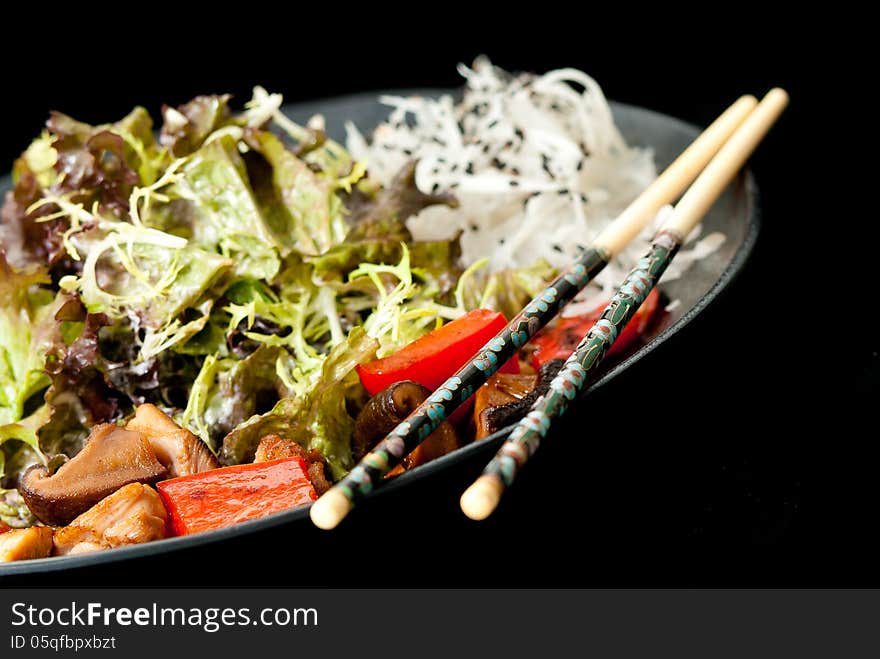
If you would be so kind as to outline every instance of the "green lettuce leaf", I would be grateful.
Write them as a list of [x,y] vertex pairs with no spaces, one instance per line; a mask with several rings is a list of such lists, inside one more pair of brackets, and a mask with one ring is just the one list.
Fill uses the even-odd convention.
[[[188,203],[172,205],[173,213],[165,213],[164,229],[193,240],[198,245],[207,249],[218,248],[223,255],[234,260],[236,275],[261,279],[272,279],[280,268],[279,250],[285,245],[268,226],[251,188],[245,163],[238,151],[236,140],[232,136],[224,135],[207,143],[189,157],[181,170],[181,176],[167,192],[170,198],[181,198]],[[179,224],[183,220],[187,225],[168,225],[169,220]]]
[[16,422],[0,425],[0,489],[15,487],[18,478],[27,468],[38,462],[46,463],[47,459],[40,447],[36,431],[49,419],[49,409],[44,405],[26,418]]
[[[402,258],[401,243],[412,244],[412,237],[405,223],[406,219],[431,205],[442,204],[457,208],[458,201],[450,194],[426,194],[420,191],[415,183],[415,160],[403,167],[388,187],[371,191],[366,185],[354,190],[346,199],[347,219],[350,228],[343,242],[317,257],[306,259],[314,265],[316,274],[325,280],[333,275],[343,276],[362,263],[396,263]],[[435,262],[444,261],[448,266],[451,254],[443,255],[438,261],[434,258],[445,249],[455,251],[457,239],[444,246],[440,243],[425,243],[423,247],[412,250],[414,266],[431,268]],[[460,249],[454,258],[460,257]]]
[[[293,249],[302,254],[315,255],[323,253],[343,239],[345,227],[341,212],[341,200],[336,196],[332,179],[317,173],[285,147],[279,138],[267,131],[248,129],[245,134],[245,141],[271,165],[271,179],[274,196],[263,186],[264,205],[275,208],[266,214],[272,221],[271,228],[275,241],[287,250]],[[280,207],[274,200],[280,201]]]
[[5,253],[0,249],[0,426],[18,421],[22,418],[27,400],[49,385],[49,380],[44,371],[45,355],[53,339],[51,332],[55,324],[53,315],[61,303],[54,303],[55,296],[38,285],[49,282],[45,270],[35,269],[25,272],[18,272],[7,263]]
[[355,422],[348,410],[347,401],[362,395],[361,386],[355,370],[355,365],[369,361],[375,357],[379,343],[358,326],[350,332],[347,339],[335,347],[326,358],[310,389],[300,396],[281,399],[270,412],[248,419],[224,438],[221,457],[227,465],[252,460],[259,441],[267,434],[275,434],[296,441],[307,450],[317,449],[329,465],[333,479],[339,479],[353,467],[350,444]]
[[179,420],[201,437],[213,450],[217,450],[224,437],[240,424],[255,414],[262,414],[268,411],[282,398],[291,392],[278,374],[278,361],[286,362],[290,360],[289,352],[278,346],[261,345],[245,359],[207,357],[194,383],[186,409]]

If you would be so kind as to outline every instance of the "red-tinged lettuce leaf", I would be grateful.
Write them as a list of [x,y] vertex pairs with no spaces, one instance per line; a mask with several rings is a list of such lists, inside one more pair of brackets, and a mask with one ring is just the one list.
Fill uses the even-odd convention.
[[115,126],[89,126],[60,113],[53,112],[46,126],[55,138],[52,146],[58,154],[55,169],[58,175],[57,183],[53,187],[56,193],[72,195],[71,200],[89,207],[96,201],[102,211],[113,213],[116,217],[125,217],[129,208],[129,198],[135,185],[143,184],[138,171],[143,159],[135,148],[127,142],[122,130]]
[[12,175],[14,188],[6,193],[0,217],[0,241],[8,253],[8,261],[13,265],[20,268],[48,265],[56,261],[63,253],[61,235],[68,225],[65,220],[40,221],[54,210],[49,206],[43,206],[28,213],[28,209],[42,197],[42,188],[38,180],[38,175],[31,167],[26,157],[22,156],[14,162]]
[[[99,350],[99,336],[101,329],[110,324],[109,318],[104,314],[86,314],[80,333],[69,345],[57,344],[49,355],[46,365],[52,384],[46,394],[46,401],[52,409],[53,421],[60,407],[70,407],[79,424],[87,429],[96,424],[115,421],[131,408],[131,400],[110,385],[101,367],[106,364]],[[69,453],[60,449],[53,452]],[[63,414],[70,415],[66,409]]]
[[202,358],[168,350],[146,360],[138,360],[141,344],[136,332],[125,322],[113,322],[104,314],[87,314],[81,305],[72,303],[55,316],[67,326],[62,328],[62,339],[55,343],[45,364],[52,382],[44,397],[51,413],[48,421],[39,431],[40,444],[47,453],[73,456],[79,451],[90,430],[95,424],[116,421],[128,415],[137,404],[152,403],[172,414],[182,410],[187,404],[192,384],[199,372]]
[[233,121],[228,105],[231,95],[208,95],[198,96],[187,103],[174,108],[162,106],[163,124],[160,134],[160,142],[176,157],[183,157],[191,154],[200,148],[208,136],[214,131]]
[[[53,112],[47,122],[47,131],[34,141],[13,166],[14,189],[6,195],[2,211],[2,231],[0,237],[10,255],[10,261],[19,267],[30,264],[55,265],[66,259],[61,239],[70,222],[66,219],[44,220],[59,208],[50,202],[35,206],[43,197],[57,198],[61,197],[90,209],[97,204],[101,212],[123,219],[128,213],[129,198],[134,187],[152,184],[162,166],[167,163],[167,154],[157,146],[152,134],[152,122],[147,112],[139,106],[119,122],[98,126],[90,126],[61,113]],[[70,260],[62,269],[68,272],[77,270],[78,262]]]

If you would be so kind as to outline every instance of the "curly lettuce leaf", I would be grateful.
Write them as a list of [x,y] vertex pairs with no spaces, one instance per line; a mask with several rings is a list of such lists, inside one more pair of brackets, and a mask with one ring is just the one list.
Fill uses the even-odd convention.
[[[401,243],[412,244],[412,237],[405,223],[406,219],[431,205],[441,204],[456,207],[458,203],[452,194],[426,194],[420,191],[415,183],[415,161],[411,161],[401,169],[388,187],[377,190],[356,189],[348,196],[346,206],[350,228],[343,242],[319,256],[308,259],[314,266],[319,277],[327,278],[333,274],[345,275],[361,263],[397,263],[402,256]],[[431,243],[413,253],[414,261],[418,266],[433,269],[435,263],[444,267],[449,265],[450,254],[434,259],[444,248],[441,243]],[[448,249],[455,251],[455,247],[449,245]]]
[[90,208],[96,201],[103,212],[110,212],[120,219],[128,213],[130,196],[134,187],[148,185],[153,182],[156,170],[163,158],[152,137],[152,122],[144,108],[136,108],[128,116],[116,123],[93,126],[77,121],[63,113],[53,112],[46,125],[55,138],[52,145],[58,156],[54,168],[58,175],[56,184],[51,190],[57,194],[73,193],[76,201]]
[[89,209],[97,206],[101,212],[121,219],[128,215],[130,197],[135,188],[152,184],[168,160],[167,154],[154,140],[150,115],[142,108],[138,107],[117,123],[91,126],[61,113],[52,113],[47,123],[47,131],[34,141],[13,166],[14,189],[7,194],[2,211],[2,239],[15,265],[60,265],[61,270],[77,269],[76,260],[66,260],[63,234],[72,227],[70,218],[58,213],[58,206],[42,200],[60,198]]
[[252,417],[237,427],[223,439],[221,458],[227,464],[235,464],[251,460],[262,436],[273,433],[298,442],[307,450],[317,449],[327,462],[334,479],[339,479],[353,467],[350,444],[355,422],[348,411],[346,401],[359,395],[360,384],[354,366],[374,359],[379,343],[359,327],[352,329],[345,341],[337,345],[325,359],[321,368],[313,379],[311,388],[300,396],[281,399],[269,413]]
[[500,311],[509,319],[516,315],[528,302],[536,296],[558,275],[558,271],[545,260],[541,259],[530,266],[519,268],[508,268],[488,274],[479,273],[465,282],[461,292],[466,309],[484,308]]
[[278,373],[278,363],[289,361],[290,357],[286,350],[276,346],[262,345],[244,359],[207,357],[194,383],[187,407],[181,416],[180,421],[203,439],[213,450],[217,450],[224,437],[240,424],[255,414],[267,413],[280,399],[289,395],[290,391]]

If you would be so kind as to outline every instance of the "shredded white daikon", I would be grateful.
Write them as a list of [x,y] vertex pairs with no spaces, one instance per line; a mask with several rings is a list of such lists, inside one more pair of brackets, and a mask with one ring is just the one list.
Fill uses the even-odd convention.
[[[453,191],[460,203],[459,209],[433,205],[407,221],[414,238],[421,240],[448,239],[461,229],[462,259],[467,264],[488,256],[490,270],[527,266],[542,258],[558,267],[564,267],[656,177],[652,150],[628,147],[613,121],[611,110],[598,84],[584,72],[565,68],[539,76],[527,74],[512,76],[481,57],[471,67],[458,66],[466,82],[462,101],[456,104],[448,94],[439,98],[383,96],[381,102],[393,108],[387,121],[376,128],[369,143],[353,124],[347,124],[347,145],[355,159],[366,159],[370,176],[386,185],[407,161],[417,157],[416,183],[423,192]],[[622,279],[644,252],[658,222],[654,222],[599,275],[565,314],[582,313],[609,299]],[[717,248],[724,236],[715,233],[703,239],[695,249],[679,256],[676,271]]]

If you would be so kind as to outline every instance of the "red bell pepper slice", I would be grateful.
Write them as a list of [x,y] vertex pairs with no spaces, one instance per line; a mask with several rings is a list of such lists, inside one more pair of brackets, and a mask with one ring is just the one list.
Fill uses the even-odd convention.
[[318,497],[308,477],[305,461],[300,458],[286,458],[267,462],[226,467],[163,481],[156,485],[169,515],[169,525],[173,535],[185,535],[230,526],[240,522],[266,516],[273,513],[310,503]]
[[[508,324],[502,313],[477,308],[423,336],[391,355],[356,367],[360,380],[370,395],[375,395],[397,381],[411,380],[423,385],[433,391],[464,365],[487,343]],[[519,373],[518,359],[514,356],[498,370],[508,373]]]
[[4,533],[11,530],[11,527],[8,526],[2,522],[0,522],[0,534]]
[[[537,370],[545,363],[554,359],[567,359],[596,321],[601,317],[606,305],[602,305],[593,312],[586,315],[559,319],[555,325],[544,329],[535,336],[529,344],[532,349],[531,364]],[[633,318],[621,332],[614,344],[608,352],[608,357],[622,357],[638,344],[641,338],[656,320],[660,302],[660,297],[657,289],[653,289],[638,310]]]

